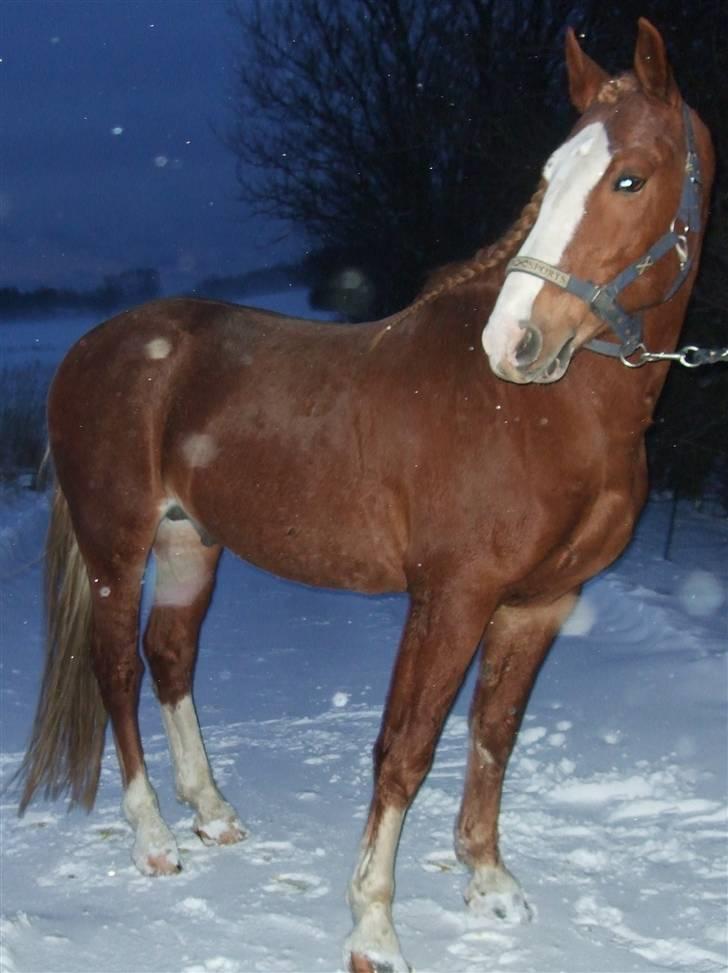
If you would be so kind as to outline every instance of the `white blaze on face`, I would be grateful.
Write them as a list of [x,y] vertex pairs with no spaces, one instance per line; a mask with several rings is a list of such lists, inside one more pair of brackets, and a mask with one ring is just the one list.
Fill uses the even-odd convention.
[[[531,256],[554,266],[558,265],[584,214],[587,198],[604,174],[611,159],[606,131],[602,123],[592,123],[580,131],[555,151],[544,166],[543,175],[549,184],[536,221],[518,255]],[[534,302],[544,283],[541,279],[524,273],[516,272],[508,275],[482,337],[483,346],[492,364],[500,362],[514,349],[523,335],[521,324],[530,321]]]

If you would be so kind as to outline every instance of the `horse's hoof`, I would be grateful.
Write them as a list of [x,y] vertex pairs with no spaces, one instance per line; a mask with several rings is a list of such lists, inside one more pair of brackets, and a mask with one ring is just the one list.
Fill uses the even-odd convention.
[[164,825],[151,834],[147,831],[140,830],[137,834],[132,854],[132,860],[141,874],[152,877],[175,875],[182,870],[177,846],[171,833]]
[[390,907],[382,902],[373,902],[364,908],[355,927],[344,944],[344,958],[347,969],[352,973],[411,973],[411,969],[402,955],[397,937],[392,923]]
[[497,924],[515,925],[531,922],[534,914],[518,882],[504,867],[482,866],[476,869],[464,895],[465,900],[471,911],[479,917]]
[[[359,953],[351,953],[348,967],[349,973],[396,973],[397,969],[402,969],[401,965],[395,966],[393,963],[386,960],[376,960]],[[412,968],[406,963],[404,968],[410,973],[412,973]]]
[[361,954],[351,954],[348,969],[350,973],[377,973],[376,969],[370,960],[365,956]]
[[237,819],[231,820],[218,819],[201,824],[197,822],[193,830],[206,846],[223,845],[232,845],[247,839],[249,833]]
[[180,863],[171,861],[165,857],[161,856],[147,858],[147,861],[151,875],[156,876],[166,876],[178,874],[182,871],[182,867]]
[[531,907],[522,895],[511,893],[487,893],[474,895],[466,899],[469,909],[479,917],[491,921],[495,924],[513,925],[526,924],[532,921],[533,915]]
[[146,857],[140,870],[145,874],[152,877],[168,876],[178,874],[182,871],[182,866],[178,859],[169,853],[161,853],[157,854],[151,854]]

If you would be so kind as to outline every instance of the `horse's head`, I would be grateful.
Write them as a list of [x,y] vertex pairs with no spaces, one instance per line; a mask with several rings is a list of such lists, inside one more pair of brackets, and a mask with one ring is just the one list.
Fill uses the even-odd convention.
[[[509,263],[507,278],[482,336],[492,369],[500,377],[517,383],[552,382],[563,376],[575,352],[598,335],[616,333],[626,356],[641,342],[639,311],[669,300],[692,270],[701,239],[701,208],[713,167],[707,130],[683,103],[670,69],[661,35],[648,21],[640,19],[633,72],[612,79],[583,52],[572,30],[567,33],[566,54],[571,100],[582,115],[567,141],[554,152],[542,170],[546,189],[538,216],[516,258]],[[701,180],[699,156],[708,175]]]

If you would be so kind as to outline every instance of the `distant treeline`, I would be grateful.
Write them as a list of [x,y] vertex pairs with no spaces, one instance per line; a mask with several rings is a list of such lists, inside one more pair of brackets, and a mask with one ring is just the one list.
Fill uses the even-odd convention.
[[[159,271],[152,268],[134,268],[115,275],[107,275],[98,287],[83,291],[75,289],[44,286],[25,291],[13,286],[0,288],[0,321],[28,317],[42,317],[65,311],[96,311],[104,313],[157,298],[161,292]],[[321,286],[320,267],[309,257],[297,263],[284,263],[226,276],[209,276],[196,284],[186,293],[199,297],[235,301],[262,294],[284,291],[291,287],[308,287],[315,291]]]
[[248,297],[284,292],[291,287],[308,288],[311,309],[331,311],[344,320],[361,320],[373,310],[371,302],[371,280],[359,269],[355,255],[323,247],[309,252],[297,262],[283,263],[230,276],[205,278],[196,285],[193,292],[195,296],[245,302]]
[[61,311],[90,310],[104,312],[157,297],[160,292],[160,274],[155,268],[133,268],[114,275],[107,275],[98,287],[84,291],[67,288],[40,287],[33,290],[23,291],[15,287],[0,288],[0,320],[27,316],[32,317],[49,315]]
[[311,275],[306,262],[281,263],[228,276],[211,276],[204,279],[194,286],[193,292],[196,296],[226,300],[240,300],[254,295],[269,294],[286,291],[290,287],[299,287],[312,286]]

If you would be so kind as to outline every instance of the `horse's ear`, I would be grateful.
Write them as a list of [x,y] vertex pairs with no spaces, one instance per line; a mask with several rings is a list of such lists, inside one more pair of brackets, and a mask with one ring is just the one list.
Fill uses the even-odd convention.
[[583,51],[572,28],[568,27],[566,32],[565,49],[570,97],[573,105],[579,112],[583,112],[594,99],[604,82],[608,80],[609,75],[590,58]]
[[671,104],[679,104],[680,95],[668,61],[664,42],[658,30],[646,18],[640,18],[638,24],[638,34],[635,51],[634,64],[634,71],[644,91]]

